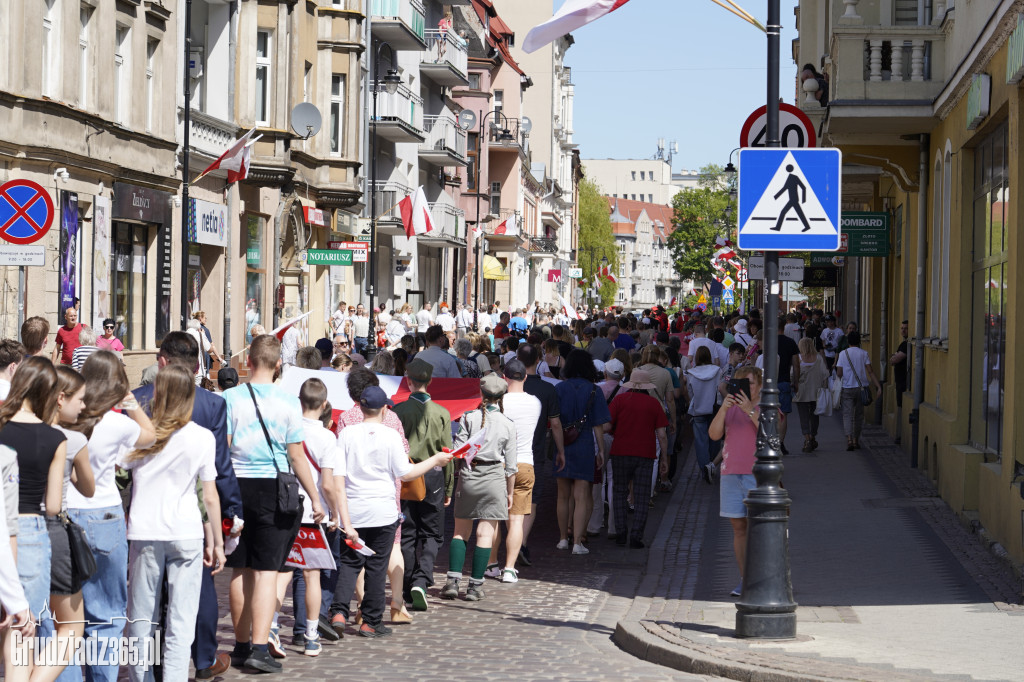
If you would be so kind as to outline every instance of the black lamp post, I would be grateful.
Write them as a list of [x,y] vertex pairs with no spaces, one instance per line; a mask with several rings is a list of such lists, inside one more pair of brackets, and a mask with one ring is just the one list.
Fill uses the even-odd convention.
[[367,359],[376,354],[376,338],[374,304],[378,262],[378,253],[376,247],[377,215],[377,123],[378,119],[377,110],[378,89],[382,83],[389,94],[394,94],[402,81],[394,68],[390,68],[383,78],[379,78],[379,66],[382,49],[387,48],[392,66],[394,66],[394,52],[388,42],[380,42],[375,52],[373,89],[371,151],[371,172],[370,215],[371,219],[369,271],[367,281],[367,292],[369,296],[367,345],[365,351]]
[[476,162],[475,184],[476,196],[476,219],[475,226],[478,234],[475,238],[474,248],[476,253],[474,279],[474,312],[473,323],[475,331],[479,331],[478,317],[480,305],[479,301],[481,284],[483,273],[482,263],[483,253],[483,233],[480,221],[480,200],[481,196],[480,177],[482,163],[485,123],[488,117],[496,115],[501,118],[505,126],[497,136],[498,141],[503,142],[515,141],[515,137],[511,133],[507,125],[508,121],[504,114],[496,109],[480,116],[478,132],[478,146]]
[[[764,377],[760,403],[761,408],[756,457],[753,472],[757,485],[746,497],[748,529],[746,557],[741,598],[736,606],[736,636],[741,637],[777,639],[796,637],[796,604],[793,599],[788,552],[788,515],[791,501],[786,490],[779,485],[783,471],[778,424],[779,403],[777,383],[778,363],[778,300],[777,296],[779,260],[777,251],[765,251],[764,360]],[[767,147],[780,147],[779,132],[780,0],[768,0],[767,27]]]

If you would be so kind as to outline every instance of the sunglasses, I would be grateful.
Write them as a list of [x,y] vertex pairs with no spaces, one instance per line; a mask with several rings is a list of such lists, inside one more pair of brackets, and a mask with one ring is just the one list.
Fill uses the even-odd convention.
[[114,325],[104,325],[104,329],[113,329],[115,328]]

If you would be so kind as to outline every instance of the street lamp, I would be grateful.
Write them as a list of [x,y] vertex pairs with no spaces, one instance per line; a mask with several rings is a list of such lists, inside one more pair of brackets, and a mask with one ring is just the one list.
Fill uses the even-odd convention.
[[[379,87],[382,83],[388,95],[396,93],[401,80],[394,66],[394,52],[389,43],[381,41],[377,46],[374,62],[374,84],[372,96],[371,176],[370,205],[371,228],[370,233],[370,257],[368,282],[369,307],[368,312],[369,318],[365,356],[369,360],[376,352],[374,301],[378,262],[378,253],[376,247],[377,217],[376,203],[377,191],[377,104]],[[386,47],[392,67],[383,78],[379,78],[379,68],[381,53]]]
[[487,118],[496,115],[500,117],[505,125],[497,135],[497,141],[502,143],[514,141],[515,137],[510,131],[508,124],[508,118],[499,110],[495,109],[485,114],[481,115],[478,129],[476,166],[475,179],[476,203],[476,215],[475,228],[479,233],[475,238],[475,249],[474,298],[473,323],[475,331],[479,331],[478,317],[480,305],[479,301],[480,295],[481,282],[483,275],[482,261],[483,255],[483,233],[480,221],[480,199],[481,191],[480,182],[485,124]]

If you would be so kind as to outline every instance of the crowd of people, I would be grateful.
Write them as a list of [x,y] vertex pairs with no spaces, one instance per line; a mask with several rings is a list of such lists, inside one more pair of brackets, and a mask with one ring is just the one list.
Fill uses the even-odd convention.
[[[339,306],[326,337],[304,347],[295,326],[282,335],[255,334],[246,352],[247,381],[226,366],[211,380],[211,360],[219,357],[199,314],[188,330],[163,337],[155,366],[133,391],[106,320],[102,337],[78,323],[76,309],[69,308],[51,351],[48,320],[31,316],[21,328],[21,341],[0,340],[0,464],[4,509],[0,525],[12,542],[0,544],[0,598],[6,680],[116,680],[119,637],[143,638],[162,632],[162,679],[179,680],[212,678],[234,665],[258,672],[281,672],[286,654],[279,618],[291,587],[292,649],[313,657],[346,634],[380,638],[429,608],[437,555],[447,543],[447,574],[436,595],[442,599],[483,600],[488,578],[512,585],[531,564],[530,535],[536,522],[558,526],[558,548],[577,556],[600,550],[595,541],[602,533],[619,545],[642,549],[648,513],[656,494],[669,491],[691,446],[703,481],[721,486],[721,516],[730,519],[741,575],[746,534],[745,495],[752,490],[765,333],[777,333],[782,442],[795,402],[806,452],[817,448],[820,391],[839,381],[848,449],[858,449],[866,391],[881,389],[854,322],[839,330],[835,316],[800,307],[767,327],[756,311],[724,317],[686,309],[669,314],[662,306],[641,312],[522,309],[452,310],[442,302],[435,316],[429,303],[415,313],[408,305],[376,315],[380,335],[371,353],[367,311]],[[109,638],[105,659],[75,660],[72,649],[32,666],[13,665],[15,648],[29,646],[32,633],[58,641],[86,637]],[[431,397],[431,385],[441,378],[478,381],[480,404],[456,418]],[[288,367],[343,374],[352,407],[337,415],[322,374],[306,377],[296,395],[278,381]],[[218,654],[216,574],[230,568],[229,597],[234,647]],[[330,558],[323,566],[297,562],[293,549],[300,536]],[[536,519],[543,482],[555,479],[555,518]],[[381,385],[385,376],[404,377],[409,397],[396,405]],[[131,680],[151,679],[148,662],[127,666]],[[445,538],[445,515],[451,507],[455,534]]]

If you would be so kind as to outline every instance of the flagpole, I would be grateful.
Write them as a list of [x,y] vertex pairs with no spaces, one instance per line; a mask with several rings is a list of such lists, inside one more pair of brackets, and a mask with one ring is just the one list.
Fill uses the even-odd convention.
[[183,86],[184,102],[183,135],[182,186],[181,221],[181,262],[180,266],[181,286],[181,330],[186,329],[191,310],[188,299],[188,265],[189,255],[188,226],[190,210],[189,185],[188,181],[190,158],[190,128],[191,116],[190,76],[191,18],[192,0],[185,0],[185,9],[184,22],[185,26],[184,49]]

